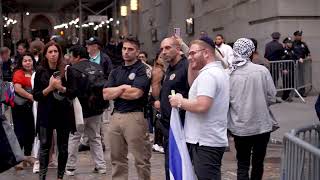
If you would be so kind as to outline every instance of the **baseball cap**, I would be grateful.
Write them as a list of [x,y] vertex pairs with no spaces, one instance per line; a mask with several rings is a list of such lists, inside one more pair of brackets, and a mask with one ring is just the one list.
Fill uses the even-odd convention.
[[102,44],[98,37],[90,37],[87,41],[86,39],[86,44],[89,45],[97,44],[97,45],[101,46]]

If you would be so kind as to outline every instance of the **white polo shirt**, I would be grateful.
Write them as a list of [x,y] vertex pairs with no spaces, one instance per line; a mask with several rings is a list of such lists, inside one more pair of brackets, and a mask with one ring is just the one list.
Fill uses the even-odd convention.
[[228,146],[227,131],[227,117],[229,106],[229,76],[223,67],[220,61],[216,61],[208,64],[200,70],[198,77],[194,81],[189,92],[189,99],[195,99],[199,96],[207,96],[213,98],[213,103],[209,109],[206,113],[194,113],[187,111],[186,113],[184,130],[185,130],[186,141],[191,144],[195,144],[199,143],[200,146],[220,147],[224,147]]

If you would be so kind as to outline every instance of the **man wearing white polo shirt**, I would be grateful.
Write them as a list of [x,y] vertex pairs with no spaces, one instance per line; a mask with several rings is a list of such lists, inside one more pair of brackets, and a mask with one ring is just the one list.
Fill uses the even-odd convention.
[[189,78],[195,77],[194,81],[189,79],[192,84],[189,93],[189,99],[183,98],[180,93],[170,97],[170,102],[172,107],[177,107],[186,110],[185,126],[184,127],[186,139],[189,146],[189,151],[198,180],[207,179],[221,180],[221,162],[225,149],[228,145],[227,132],[227,116],[229,105],[229,76],[223,68],[221,61],[215,61],[214,55],[215,47],[213,40],[208,37],[202,37],[198,40],[195,40],[191,42],[188,59],[189,59],[189,67],[194,71],[199,71],[194,74],[190,74]]

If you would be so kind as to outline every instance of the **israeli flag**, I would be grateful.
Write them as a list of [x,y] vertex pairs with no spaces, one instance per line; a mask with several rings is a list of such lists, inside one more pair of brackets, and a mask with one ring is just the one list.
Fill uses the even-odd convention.
[[190,157],[188,151],[186,143],[184,131],[181,122],[178,110],[177,108],[172,108],[170,121],[169,140],[169,163],[170,179],[173,180],[194,180],[196,179]]

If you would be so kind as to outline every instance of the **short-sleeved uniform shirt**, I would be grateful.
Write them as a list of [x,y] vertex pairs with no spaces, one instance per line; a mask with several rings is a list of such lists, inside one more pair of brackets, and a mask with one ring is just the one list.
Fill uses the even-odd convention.
[[293,44],[293,49],[299,60],[301,58],[303,59],[307,57],[310,53],[309,49],[306,43],[301,41],[294,41]]
[[143,108],[147,102],[146,102],[150,86],[150,79],[147,75],[145,66],[140,60],[136,60],[138,61],[132,65],[128,66],[123,65],[118,67],[112,71],[109,77],[109,79],[106,85],[106,87],[116,87],[125,84],[130,85],[133,87],[140,89],[144,92],[143,96],[138,99],[133,100],[129,100],[123,99],[119,97],[114,100],[114,110],[121,113],[130,112],[138,112],[143,111]]
[[[162,84],[162,86],[160,94],[160,104],[162,120],[168,122],[169,122],[171,114],[171,105],[170,105],[168,96],[171,95],[171,90],[175,90],[175,93],[179,93],[183,95],[183,97],[187,98],[188,97],[189,87],[190,89],[188,82],[188,60],[184,57],[181,58],[179,62],[175,65],[173,66],[169,66],[165,74]],[[180,115],[183,120],[184,118],[184,112],[181,112]]]
[[184,128],[185,132],[186,142],[193,144],[199,144],[200,146],[219,147],[224,147],[228,146],[227,131],[227,118],[229,106],[229,76],[222,66],[221,62],[217,61],[208,64],[200,70],[198,77],[194,81],[189,92],[189,99],[193,100],[200,96],[206,96],[212,98],[213,102],[208,111],[204,113],[195,113],[187,111],[186,113],[185,124]]

